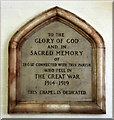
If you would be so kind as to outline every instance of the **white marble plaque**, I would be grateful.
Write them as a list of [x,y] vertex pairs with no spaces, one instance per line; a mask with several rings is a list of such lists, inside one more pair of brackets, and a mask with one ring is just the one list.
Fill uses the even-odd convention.
[[60,22],[56,21],[55,21],[43,27],[39,30],[38,30],[29,37],[27,39],[23,44],[21,48],[21,61],[20,82],[20,95],[19,100],[22,101],[33,101],[37,102],[48,101],[92,101],[92,48],[90,42],[84,37],[75,30],[72,28]]

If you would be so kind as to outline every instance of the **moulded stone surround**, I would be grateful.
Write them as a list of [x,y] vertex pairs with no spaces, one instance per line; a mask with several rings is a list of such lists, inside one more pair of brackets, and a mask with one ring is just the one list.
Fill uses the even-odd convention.
[[[102,114],[106,113],[105,98],[105,48],[104,41],[101,35],[91,26],[85,21],[76,15],[68,11],[58,7],[54,7],[42,13],[29,21],[14,34],[9,43],[9,65],[8,69],[9,73],[8,78],[8,113],[64,113],[93,114]],[[38,30],[55,21],[56,21],[63,23],[77,31],[80,34],[90,42],[92,49],[92,55],[93,53],[92,60],[92,65],[93,63],[92,70],[92,101],[59,101],[55,102],[51,101],[43,102],[39,102],[31,101],[33,102],[27,101],[23,102],[19,101],[19,96],[21,87],[19,86],[21,77],[20,75],[21,67],[20,63],[21,61],[21,48],[23,45],[24,41],[25,41],[33,34]]]

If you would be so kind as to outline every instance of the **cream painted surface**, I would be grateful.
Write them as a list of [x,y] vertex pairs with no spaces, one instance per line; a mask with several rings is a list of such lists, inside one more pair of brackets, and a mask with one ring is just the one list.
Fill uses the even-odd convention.
[[[38,118],[61,118],[111,118],[112,116],[112,2],[93,2],[85,1],[87,2],[81,1],[82,2],[76,1],[48,1],[43,2],[41,1],[2,1],[1,10],[2,8],[1,15],[1,82],[2,102],[1,106],[2,110],[2,118],[6,117],[11,118],[31,118],[29,117]],[[77,15],[88,22],[91,25],[103,36],[105,42],[106,50],[106,114],[102,115],[91,115],[63,114],[54,114],[52,115],[48,114],[41,116],[43,115],[37,114],[33,114],[25,115],[27,114],[19,115],[8,115],[7,113],[8,95],[8,67],[8,43],[11,37],[19,28],[36,15],[54,6],[58,6],[70,11]]]

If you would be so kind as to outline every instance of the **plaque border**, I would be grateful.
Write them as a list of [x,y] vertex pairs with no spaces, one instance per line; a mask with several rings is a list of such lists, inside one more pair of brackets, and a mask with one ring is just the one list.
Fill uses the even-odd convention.
[[[105,48],[104,41],[101,35],[90,25],[87,22],[76,15],[68,11],[63,9],[56,6],[56,7],[50,9],[38,15],[29,21],[14,34],[9,43],[9,51],[8,62],[9,60],[8,67],[8,112],[9,114],[14,113],[69,113],[88,114],[105,114],[106,112],[106,108],[105,87]],[[32,34],[37,30],[50,23],[54,21],[59,21],[71,27],[84,36],[91,44],[93,52],[93,70],[92,79],[93,77],[92,85],[93,89],[92,90],[94,94],[93,95],[93,101],[89,102],[90,101],[78,102],[70,102],[72,101],[66,102],[47,102],[43,103],[33,102],[19,102],[18,99],[19,88],[20,70],[20,60],[21,62],[20,55],[20,49],[24,41]]]

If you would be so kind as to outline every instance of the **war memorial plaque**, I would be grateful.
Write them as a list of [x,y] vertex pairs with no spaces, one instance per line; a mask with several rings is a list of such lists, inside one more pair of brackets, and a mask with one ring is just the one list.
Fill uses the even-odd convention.
[[24,42],[21,49],[21,66],[20,93],[20,101],[27,101],[25,100],[32,101],[84,101],[84,100],[88,101],[92,100],[92,81],[91,77],[92,65],[91,60],[92,56],[91,47],[90,43],[81,35],[73,29],[66,25],[62,23],[58,22],[53,22],[37,31]]
[[77,16],[69,12],[58,7],[55,7],[37,16],[25,25],[14,35],[10,41],[9,46],[9,101],[8,112],[11,113],[101,113],[101,114],[105,113],[105,91],[104,70],[105,66],[104,65],[104,43],[102,38],[99,33],[95,31],[92,27],[83,20]]

